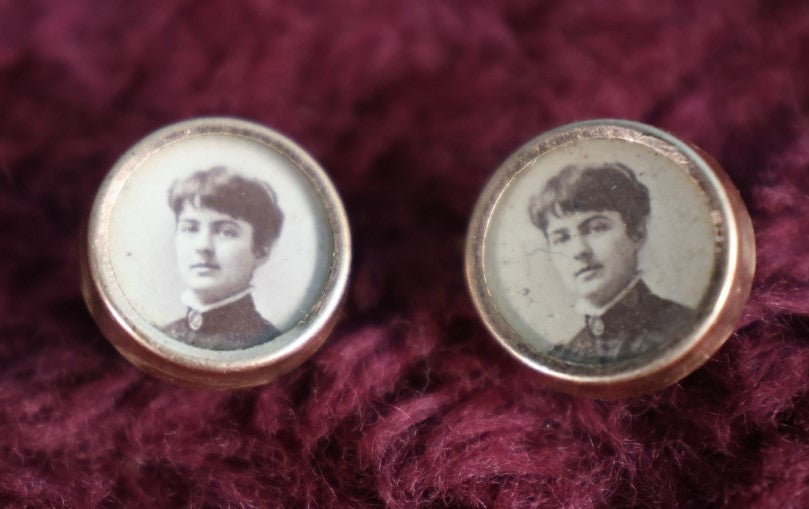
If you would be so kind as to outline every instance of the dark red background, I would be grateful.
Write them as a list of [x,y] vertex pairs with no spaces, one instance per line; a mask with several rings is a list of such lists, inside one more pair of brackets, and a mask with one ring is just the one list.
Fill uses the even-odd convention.
[[[0,503],[16,506],[442,507],[809,507],[809,4],[802,1],[484,1],[464,0],[246,1],[0,0],[0,432]],[[757,233],[759,259],[753,294],[737,331],[713,359],[681,383],[652,395],[616,402],[589,401],[551,391],[497,347],[477,318],[462,281],[463,238],[474,200],[489,174],[516,147],[543,130],[575,120],[607,116],[640,120],[666,129],[712,152],[736,182],[751,212]],[[293,137],[325,165],[342,195],[353,227],[355,256],[344,318],[324,348],[296,371],[262,388],[220,393],[176,387],[143,374],[123,360],[97,330],[78,295],[77,230],[98,184],[121,152],[146,133],[175,120],[210,114],[239,116],[267,124]]]

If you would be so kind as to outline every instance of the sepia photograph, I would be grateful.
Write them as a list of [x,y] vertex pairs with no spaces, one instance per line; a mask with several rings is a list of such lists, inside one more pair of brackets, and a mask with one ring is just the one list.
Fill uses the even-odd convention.
[[244,177],[224,166],[215,166],[209,169],[198,171],[174,183],[168,191],[168,203],[176,219],[175,244],[178,270],[185,287],[180,299],[187,308],[186,315],[161,328],[168,336],[191,345],[216,350],[246,348],[275,339],[281,332],[256,311],[252,295],[254,271],[266,262],[283,225],[283,216],[274,192],[268,184]]
[[256,348],[274,352],[295,338],[283,339],[320,298],[327,283],[332,235],[323,202],[306,178],[285,156],[238,136],[208,135],[188,138],[165,147],[138,165],[138,170],[129,176],[110,215],[109,253],[117,284],[137,314],[129,317],[137,326],[155,331],[150,337],[177,351],[241,352]]
[[613,366],[649,362],[692,334],[707,311],[703,303],[709,294],[715,267],[714,233],[708,198],[693,178],[674,162],[643,145],[616,140],[584,139],[547,152],[526,164],[503,193],[491,216],[485,241],[486,279],[491,296],[504,321],[522,338],[518,347],[565,363],[587,366]]
[[542,190],[529,201],[528,210],[531,221],[543,234],[552,263],[566,289],[575,300],[574,308],[584,319],[584,326],[570,339],[553,347],[548,354],[566,359],[602,362],[635,355],[651,350],[687,333],[695,318],[694,310],[684,305],[656,295],[647,285],[639,268],[639,256],[647,240],[647,223],[651,208],[648,188],[638,180],[634,171],[622,163],[606,163],[598,165],[571,165],[564,168],[547,182]]

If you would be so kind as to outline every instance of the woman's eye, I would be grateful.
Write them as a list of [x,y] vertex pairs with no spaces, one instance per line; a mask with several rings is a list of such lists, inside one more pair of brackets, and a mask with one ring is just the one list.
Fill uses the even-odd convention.
[[198,227],[193,224],[189,224],[185,223],[187,224],[180,224],[178,227],[178,231],[182,233],[194,233],[198,231]]
[[589,231],[596,232],[602,232],[607,231],[612,227],[609,223],[605,221],[596,221],[589,224]]
[[223,228],[220,232],[222,235],[228,238],[235,238],[239,236],[239,232],[236,230],[232,228]]
[[564,243],[568,241],[570,237],[566,234],[554,234],[551,238],[551,244],[556,245]]

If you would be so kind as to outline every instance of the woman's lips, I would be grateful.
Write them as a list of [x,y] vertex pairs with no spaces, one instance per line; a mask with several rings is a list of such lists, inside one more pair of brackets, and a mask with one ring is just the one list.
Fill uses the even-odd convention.
[[219,268],[218,264],[212,263],[198,263],[191,265],[191,269],[194,270],[200,270],[204,271],[211,270],[215,270],[219,269]]
[[600,264],[592,264],[594,265],[589,265],[582,268],[575,272],[574,277],[579,278],[577,277],[583,276],[587,278],[591,277],[597,271],[604,267]]

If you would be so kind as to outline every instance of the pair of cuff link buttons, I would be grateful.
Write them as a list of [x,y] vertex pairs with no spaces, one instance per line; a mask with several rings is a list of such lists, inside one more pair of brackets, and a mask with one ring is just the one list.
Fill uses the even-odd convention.
[[[749,293],[756,259],[751,221],[736,190],[714,159],[654,127],[622,120],[594,120],[562,126],[530,141],[502,163],[483,190],[472,216],[466,244],[466,276],[473,301],[490,333],[515,357],[532,368],[551,386],[573,394],[604,398],[633,396],[668,386],[703,364],[730,335]],[[144,371],[181,384],[218,388],[245,387],[265,383],[300,364],[317,350],[334,326],[348,281],[351,251],[349,225],[339,195],[321,167],[291,140],[265,127],[236,119],[206,118],[173,124],[148,136],[133,147],[115,164],[98,191],[87,225],[82,257],[82,293],[99,327],[121,354]]]

